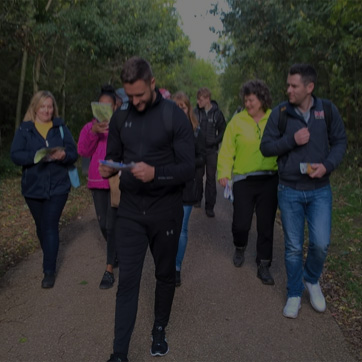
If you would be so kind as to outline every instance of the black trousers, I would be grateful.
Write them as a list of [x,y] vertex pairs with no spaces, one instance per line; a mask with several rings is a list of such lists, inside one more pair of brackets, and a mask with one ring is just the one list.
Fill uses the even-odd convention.
[[258,265],[262,259],[272,261],[273,251],[273,242],[274,224],[278,201],[277,198],[278,174],[271,176],[253,176],[241,181],[234,183],[233,188],[234,200],[233,205],[234,209],[232,227],[234,243],[235,247],[246,247],[248,243],[248,236],[252,221],[253,214],[255,209],[257,225],[257,241],[256,245],[257,251],[256,261]]
[[111,207],[110,200],[110,189],[93,189],[91,190],[99,226],[103,236],[107,243],[107,259],[106,263],[109,265],[115,265],[115,246],[114,225],[116,218],[117,208]]
[[123,358],[127,357],[131,337],[134,327],[137,313],[140,284],[144,260],[148,245],[154,260],[156,283],[154,309],[154,325],[166,327],[169,320],[175,289],[175,263],[183,216],[182,204],[173,209],[166,215],[161,215],[117,217],[115,226],[116,246],[116,253],[119,264],[119,279],[116,300],[114,349],[114,353],[120,354]]
[[213,210],[216,202],[216,197],[217,193],[216,188],[216,181],[217,159],[218,154],[216,150],[208,153],[205,158],[205,165],[201,167],[196,168],[195,174],[196,184],[196,190],[198,203],[202,201],[203,195],[203,178],[206,170],[205,195],[205,209],[209,209]]

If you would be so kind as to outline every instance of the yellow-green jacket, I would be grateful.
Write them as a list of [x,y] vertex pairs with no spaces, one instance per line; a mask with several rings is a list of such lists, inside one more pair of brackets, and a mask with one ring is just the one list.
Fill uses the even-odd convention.
[[259,173],[259,171],[277,171],[277,157],[264,157],[260,151],[260,142],[271,110],[269,108],[258,124],[249,116],[246,110],[244,110],[234,116],[228,124],[225,131],[220,151],[218,157],[217,169],[218,175],[218,179],[225,178],[232,179],[232,175],[245,175]]

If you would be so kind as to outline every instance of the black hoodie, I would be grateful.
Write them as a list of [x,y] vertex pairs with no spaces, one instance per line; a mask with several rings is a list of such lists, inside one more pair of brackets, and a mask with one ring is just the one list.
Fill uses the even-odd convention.
[[[129,110],[117,110],[112,117],[109,130],[106,159],[124,163],[137,162],[143,162],[155,167],[155,175],[154,180],[145,183],[137,179],[128,171],[122,171],[120,179],[121,199],[117,214],[126,216],[132,213],[139,215],[162,213],[168,214],[175,206],[182,205],[182,190],[185,183],[194,177],[195,167],[195,154],[194,137],[191,125],[184,112],[172,101],[172,126],[168,132],[166,128],[163,109],[165,103],[171,101],[163,99],[161,94],[157,91],[156,101],[144,112],[139,112],[131,105]],[[121,122],[123,112],[129,112],[126,122]]]

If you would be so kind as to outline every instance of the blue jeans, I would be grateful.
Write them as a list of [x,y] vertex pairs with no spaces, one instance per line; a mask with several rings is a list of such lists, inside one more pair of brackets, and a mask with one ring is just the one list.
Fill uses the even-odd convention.
[[[304,288],[303,279],[312,284],[317,283],[322,272],[328,249],[330,243],[331,223],[332,201],[332,195],[330,185],[318,189],[305,191],[292,189],[283,185],[278,185],[278,198],[285,240],[285,261],[287,276],[287,291],[288,297],[292,297],[301,296]],[[307,220],[309,237],[308,253],[303,267],[303,255],[304,233],[305,220]]]
[[59,246],[59,221],[64,207],[68,197],[68,194],[53,196],[49,199],[37,199],[25,198],[25,200],[35,221],[37,235],[39,239],[43,253],[43,272],[49,274],[54,274],[56,270],[56,263]]
[[183,207],[184,213],[181,232],[179,240],[178,250],[176,258],[176,270],[179,271],[181,270],[181,266],[184,256],[185,253],[188,240],[188,224],[190,216],[192,210],[192,206],[190,205],[184,205]]

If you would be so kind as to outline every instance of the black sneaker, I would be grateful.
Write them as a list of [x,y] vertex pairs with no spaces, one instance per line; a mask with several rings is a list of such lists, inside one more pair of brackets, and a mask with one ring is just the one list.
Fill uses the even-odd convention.
[[110,359],[106,362],[128,362],[130,361],[126,358],[122,358],[118,356],[120,355],[116,354],[111,354]]
[[207,216],[211,218],[215,217],[215,214],[213,210],[211,209],[206,209],[205,211]]
[[42,288],[53,288],[53,287],[55,283],[55,274],[53,273],[45,273],[41,285]]
[[106,271],[105,271],[100,284],[99,287],[101,289],[108,289],[112,287],[114,283],[115,280],[114,275],[113,273]]
[[258,267],[257,276],[257,277],[261,279],[262,283],[268,285],[273,285],[275,284],[274,280],[271,275],[269,270],[270,262],[268,261],[263,261],[263,259]]
[[163,327],[159,326],[155,327],[152,332],[152,340],[153,340],[150,352],[152,356],[163,356],[167,354],[169,350],[167,342],[165,336],[165,331]]
[[233,262],[235,267],[241,267],[245,260],[244,254],[245,250],[245,247],[236,247],[235,252],[233,258]]
[[180,271],[176,271],[176,287],[179,287],[181,284],[181,280]]

